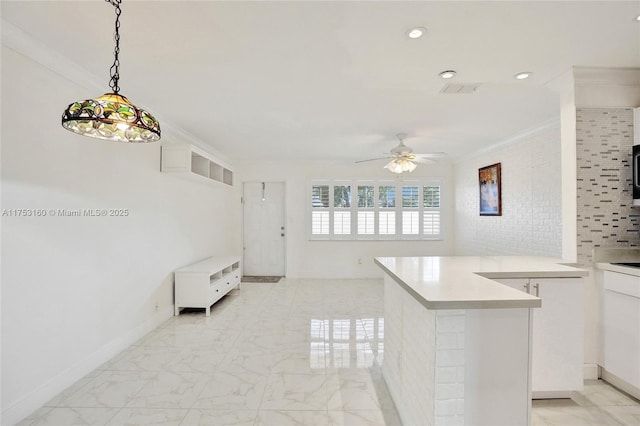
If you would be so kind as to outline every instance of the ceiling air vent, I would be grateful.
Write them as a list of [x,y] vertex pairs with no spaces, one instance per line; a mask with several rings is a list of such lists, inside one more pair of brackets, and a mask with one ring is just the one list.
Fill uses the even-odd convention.
[[440,93],[449,94],[469,94],[475,92],[479,85],[480,84],[447,84],[441,89]]

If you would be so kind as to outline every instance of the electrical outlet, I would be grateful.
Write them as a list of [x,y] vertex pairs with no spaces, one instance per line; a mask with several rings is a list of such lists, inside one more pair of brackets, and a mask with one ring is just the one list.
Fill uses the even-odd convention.
[[358,264],[361,264],[359,265],[363,264],[363,262],[362,258],[358,258]]

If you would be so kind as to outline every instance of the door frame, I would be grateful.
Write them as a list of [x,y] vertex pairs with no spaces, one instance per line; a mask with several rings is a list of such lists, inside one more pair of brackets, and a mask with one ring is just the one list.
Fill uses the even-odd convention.
[[242,236],[242,261],[244,266],[245,256],[245,199],[244,201],[245,193],[245,184],[257,183],[259,184],[263,183],[267,184],[272,183],[282,184],[283,188],[283,197],[282,201],[283,217],[283,225],[285,234],[283,244],[283,258],[284,278],[287,274],[288,263],[287,262],[288,254],[287,250],[288,246],[287,242],[289,234],[288,223],[288,219],[286,206],[287,202],[287,189],[286,180],[282,179],[283,180],[268,179],[264,180],[253,179],[242,182],[242,193],[241,197],[242,211],[242,228],[241,232]]

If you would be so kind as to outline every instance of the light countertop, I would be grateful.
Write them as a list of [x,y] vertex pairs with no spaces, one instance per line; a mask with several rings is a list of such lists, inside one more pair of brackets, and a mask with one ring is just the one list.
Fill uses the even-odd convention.
[[640,277],[640,268],[635,268],[627,266],[620,265],[616,265],[609,263],[596,263],[596,266],[598,269],[621,273],[629,275]]
[[460,309],[541,307],[541,299],[499,283],[493,279],[533,278],[576,278],[588,276],[587,271],[565,265],[561,259],[530,256],[495,256],[479,257],[463,256],[441,257],[375,257],[375,263],[412,295],[419,302],[429,309]]

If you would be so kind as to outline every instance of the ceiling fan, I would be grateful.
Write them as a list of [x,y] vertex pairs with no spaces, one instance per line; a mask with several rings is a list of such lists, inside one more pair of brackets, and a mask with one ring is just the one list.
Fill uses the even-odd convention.
[[396,135],[399,140],[399,144],[390,150],[390,155],[384,157],[355,161],[358,163],[382,160],[391,160],[383,167],[394,173],[412,172],[418,166],[414,163],[419,163],[428,164],[437,162],[437,159],[445,157],[446,153],[439,152],[419,154],[413,153],[413,149],[404,144],[404,140],[408,135],[405,133],[400,133]]

